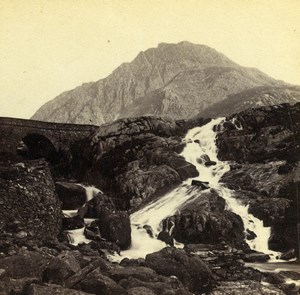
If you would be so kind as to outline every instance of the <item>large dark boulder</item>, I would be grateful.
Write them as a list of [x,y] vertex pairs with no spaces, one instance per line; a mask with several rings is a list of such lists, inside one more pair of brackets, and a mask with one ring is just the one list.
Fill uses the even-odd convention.
[[101,295],[110,295],[112,294],[127,295],[127,291],[116,283],[116,282],[108,277],[101,273],[100,269],[98,268],[90,273],[82,279],[76,287],[81,290],[92,294]]
[[72,275],[73,275],[81,269],[80,265],[76,258],[69,252],[62,252],[61,254],[51,260],[49,264],[43,272],[43,281],[49,283],[58,284],[62,284],[66,279]]
[[72,210],[77,209],[83,206],[86,202],[87,201],[86,192],[85,188],[75,183],[61,182],[57,182],[55,183],[56,187],[56,191],[60,200],[61,200],[62,204],[62,209],[65,210]]
[[108,209],[103,209],[101,213],[97,222],[99,226],[100,232],[102,237],[108,240],[108,241],[116,243],[121,249],[127,249],[131,244],[131,228],[129,216],[127,212],[123,211],[112,211]]
[[207,266],[199,257],[188,254],[185,251],[174,248],[169,248],[167,247],[158,252],[153,253],[146,256],[146,263],[147,267],[154,269],[157,273],[166,276],[176,276],[190,291],[200,293],[206,292],[210,289],[211,285],[211,272]]
[[76,215],[72,217],[64,217],[62,220],[62,230],[71,230],[78,229],[84,227],[84,220],[81,216],[77,215]]
[[95,196],[95,197],[87,202],[83,207],[78,210],[79,215],[85,218],[98,218],[101,214],[102,210],[106,208],[113,210],[117,209],[116,208],[112,198],[100,192]]
[[59,232],[61,225],[61,207],[60,202],[55,192],[54,184],[48,164],[42,160],[30,161],[15,164],[11,163],[0,163],[0,219],[0,233],[15,233],[24,232],[18,236],[30,238],[41,239],[56,238]]
[[232,212],[225,210],[225,200],[221,197],[218,194],[215,190],[211,190],[205,193],[200,194],[191,201],[184,205],[174,216],[175,225],[172,236],[178,241],[186,244],[197,243],[218,244],[216,243],[226,242],[239,248],[243,248],[247,247],[244,241],[244,229],[241,217]]

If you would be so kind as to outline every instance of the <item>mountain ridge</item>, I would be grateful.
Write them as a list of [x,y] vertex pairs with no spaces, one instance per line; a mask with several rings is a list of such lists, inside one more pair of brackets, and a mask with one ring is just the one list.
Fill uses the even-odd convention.
[[71,90],[64,92],[44,105],[33,115],[32,119],[57,122],[94,124],[99,125],[124,117],[131,117],[143,115],[158,115],[177,119],[190,118],[200,113],[210,106],[224,100],[229,96],[254,87],[263,86],[289,86],[286,82],[275,80],[257,69],[240,66],[216,50],[205,45],[199,45],[184,41],[177,44],[160,43],[156,48],[150,48],[139,53],[131,62],[123,63],[105,78],[94,82],[85,83]]

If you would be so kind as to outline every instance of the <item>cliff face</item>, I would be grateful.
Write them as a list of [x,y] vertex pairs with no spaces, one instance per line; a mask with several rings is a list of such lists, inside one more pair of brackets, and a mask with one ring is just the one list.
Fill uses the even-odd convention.
[[[203,45],[197,45],[187,42],[182,42],[177,44],[161,44],[156,48],[152,48],[140,53],[132,62],[122,64],[110,75],[106,78],[98,81],[85,84],[70,91],[65,92],[43,106],[34,114],[33,119],[56,122],[79,123],[85,123],[98,125],[121,118],[145,115],[157,115],[176,119],[193,117],[210,106],[226,99],[230,96],[254,87],[265,86],[273,87],[277,86],[288,87],[283,82],[277,81],[255,69],[241,67],[213,49]],[[290,100],[299,100],[299,89],[297,95],[291,94]],[[276,103],[282,102],[280,98]],[[265,101],[272,104],[273,102]]]

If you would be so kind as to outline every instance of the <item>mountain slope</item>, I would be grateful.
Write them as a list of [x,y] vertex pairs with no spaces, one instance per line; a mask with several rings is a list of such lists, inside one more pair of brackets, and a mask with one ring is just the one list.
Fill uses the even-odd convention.
[[226,116],[233,114],[238,113],[249,108],[256,108],[262,106],[275,105],[283,103],[287,103],[294,104],[300,101],[300,86],[280,86],[276,87],[264,86],[252,88],[233,95],[229,95],[226,99],[216,103],[210,106],[198,114],[197,117],[210,118]]
[[31,119],[59,122],[100,124],[118,119],[118,118],[144,115],[159,115],[178,119],[192,117],[208,107],[225,99],[229,96],[254,87],[263,86],[282,86],[287,84],[280,81],[275,80],[256,69],[241,67],[217,51],[204,45],[197,45],[187,42],[181,42],[177,44],[159,44],[157,48],[152,48],[140,53],[132,62],[122,64],[110,75],[106,78],[95,82],[87,83],[70,91],[66,91],[40,108]]

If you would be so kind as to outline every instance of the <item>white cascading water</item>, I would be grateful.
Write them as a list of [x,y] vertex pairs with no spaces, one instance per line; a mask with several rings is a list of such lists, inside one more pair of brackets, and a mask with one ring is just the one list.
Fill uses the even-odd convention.
[[[68,230],[67,233],[71,244],[76,245],[80,244],[81,243],[88,243],[92,241],[88,239],[87,239],[84,234],[85,227],[73,230]],[[80,186],[84,188],[86,193],[86,202],[90,201],[92,199],[100,192],[102,193],[102,191],[92,186],[85,186],[81,184],[77,184]],[[63,210],[63,212],[64,216],[69,217],[73,217],[77,215],[78,210],[74,210]],[[86,218],[85,217],[84,222],[86,226],[90,224],[90,223],[96,219]]]
[[[193,179],[203,181],[209,182],[209,187],[215,189],[226,201],[227,205],[227,209],[241,216],[244,224],[244,228],[252,231],[258,236],[254,239],[247,242],[251,249],[268,254],[274,259],[280,253],[268,250],[268,240],[270,236],[270,228],[263,226],[263,222],[252,215],[248,213],[248,206],[245,206],[233,197],[233,191],[223,186],[220,180],[223,174],[230,170],[229,163],[217,160],[216,132],[213,131],[214,126],[221,124],[224,118],[219,118],[211,121],[207,124],[201,127],[197,127],[189,130],[185,138],[186,146],[181,154],[187,162],[192,163],[198,170],[199,176],[185,181],[182,185],[168,193],[161,198],[149,204],[140,210],[130,215],[132,232],[132,245],[130,249],[122,252],[120,256],[116,255],[111,257],[114,261],[119,261],[126,257],[131,258],[143,258],[148,254],[157,251],[167,246],[164,242],[157,240],[157,236],[161,229],[161,222],[166,218],[175,214],[177,210],[180,210],[181,206],[201,195],[198,189],[190,185]],[[204,154],[208,155],[211,160],[216,162],[217,164],[213,166],[207,167],[203,164],[199,164],[199,157]],[[152,227],[154,238],[151,238],[143,227],[145,225]]]

